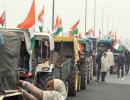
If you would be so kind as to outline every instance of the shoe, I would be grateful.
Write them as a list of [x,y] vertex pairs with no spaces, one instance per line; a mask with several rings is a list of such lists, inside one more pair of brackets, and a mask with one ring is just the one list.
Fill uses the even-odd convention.
[[124,78],[120,79],[123,80],[124,80]]
[[95,80],[95,83],[98,84],[101,82],[99,80]]

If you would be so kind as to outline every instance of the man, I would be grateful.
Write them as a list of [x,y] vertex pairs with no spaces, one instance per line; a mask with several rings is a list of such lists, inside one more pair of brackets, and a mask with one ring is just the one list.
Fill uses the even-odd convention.
[[106,73],[108,69],[108,65],[109,67],[108,62],[107,53],[105,52],[103,52],[103,54],[101,58],[101,71],[102,75],[101,80],[103,82],[105,82]]
[[121,74],[122,80],[124,80],[123,76],[124,78],[124,69],[125,59],[125,55],[124,57],[123,52],[121,52],[117,59],[118,65],[118,67],[117,71],[118,77],[119,79],[120,73],[120,68],[121,70]]
[[23,96],[24,96],[26,100],[66,100],[66,89],[64,84],[61,80],[57,79],[52,80],[48,81],[47,86],[47,90],[45,90],[45,91],[38,88],[32,84],[28,82],[20,80],[20,81],[17,82],[20,84],[21,84],[21,86],[29,91],[30,92],[28,92],[24,90],[22,90],[23,94]]
[[125,70],[127,76],[128,75],[130,62],[130,54],[128,50],[126,50],[124,55],[125,55],[126,60],[125,64],[126,62],[125,66]]
[[96,82],[99,83],[100,78],[101,66],[101,60],[102,54],[103,53],[99,52],[96,59],[97,67],[97,73],[96,71],[97,75],[97,79]]
[[114,57],[113,52],[111,52],[110,48],[107,52],[108,64],[108,77],[110,72],[111,74],[112,72],[112,71],[114,64]]

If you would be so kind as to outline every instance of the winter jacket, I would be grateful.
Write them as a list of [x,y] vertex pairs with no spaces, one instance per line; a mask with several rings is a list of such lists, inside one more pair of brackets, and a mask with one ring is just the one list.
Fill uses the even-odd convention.
[[125,63],[125,56],[121,54],[118,56],[117,62],[118,60],[118,65],[121,66],[123,66]]
[[108,61],[109,67],[114,66],[114,56],[112,52],[110,51],[108,51],[107,54]]
[[102,56],[101,61],[101,72],[106,72],[108,69],[108,65],[109,67],[108,62],[108,61],[107,57]]
[[96,59],[96,63],[97,63],[99,68],[101,68],[101,59],[102,55],[100,54],[99,54]]

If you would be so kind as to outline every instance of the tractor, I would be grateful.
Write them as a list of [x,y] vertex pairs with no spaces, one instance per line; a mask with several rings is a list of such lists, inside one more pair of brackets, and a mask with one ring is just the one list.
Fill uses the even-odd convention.
[[54,52],[55,53],[54,60],[55,60],[54,63],[55,63],[54,66],[54,77],[63,80],[66,86],[67,92],[69,97],[70,96],[75,96],[77,91],[79,90],[80,86],[80,77],[78,67],[79,54],[78,53],[78,40],[76,38],[63,36],[55,36],[54,39],[54,43],[55,47]]
[[52,79],[54,78],[53,75],[54,66],[52,62],[53,53],[54,49],[54,42],[53,38],[50,34],[46,33],[36,33],[34,34],[35,42],[35,47],[33,48],[32,55],[32,61],[33,65],[32,63],[33,69],[32,68],[33,72],[32,70],[33,74],[33,80],[35,81],[33,81],[35,85],[39,88],[43,89],[44,91],[46,88],[47,82]]

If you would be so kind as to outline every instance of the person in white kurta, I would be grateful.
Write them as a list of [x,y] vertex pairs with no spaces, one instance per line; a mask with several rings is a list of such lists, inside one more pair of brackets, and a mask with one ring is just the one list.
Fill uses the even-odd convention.
[[48,91],[43,91],[43,100],[66,100],[66,95],[67,97],[66,93],[66,89],[64,84],[61,80],[57,79],[54,79],[54,90]]
[[114,56],[113,52],[111,52],[110,48],[107,52],[108,64],[108,77],[109,75],[110,68],[114,66]]
[[102,77],[101,81],[104,82],[105,82],[106,73],[108,69],[109,64],[108,66],[108,60],[106,52],[104,52],[101,58],[101,69]]
[[66,90],[65,86],[62,80],[58,79],[53,79],[55,80],[50,80],[47,85],[47,90],[45,90],[45,91],[38,88],[32,84],[26,81],[19,80],[21,81],[18,82],[22,85],[21,86],[29,90],[30,93],[29,93],[23,89],[22,88],[23,96],[24,96],[26,100],[66,100],[67,97]]

